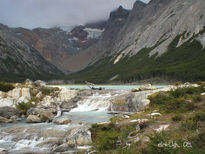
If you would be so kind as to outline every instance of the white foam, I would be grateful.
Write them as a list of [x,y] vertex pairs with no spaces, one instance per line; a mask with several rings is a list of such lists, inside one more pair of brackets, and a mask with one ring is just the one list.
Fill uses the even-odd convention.
[[103,111],[107,111],[111,104],[111,101],[112,97],[110,93],[106,94],[97,94],[99,93],[95,94],[82,101],[79,101],[77,104],[78,106],[70,111],[73,112],[80,112],[93,111],[97,111],[101,112]]
[[36,137],[33,139],[28,140],[30,139],[23,139],[18,141],[15,145],[14,150],[20,150],[26,148],[36,148],[36,146],[44,141],[44,139],[43,138],[37,139],[37,137]]

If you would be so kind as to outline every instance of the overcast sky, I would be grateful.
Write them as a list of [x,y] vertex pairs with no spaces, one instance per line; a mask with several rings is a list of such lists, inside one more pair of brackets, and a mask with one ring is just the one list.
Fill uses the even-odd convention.
[[[0,23],[14,27],[23,27],[28,28],[45,27],[64,26],[84,24],[88,22],[105,19],[109,18],[109,13],[121,5],[128,9],[132,9],[133,5],[136,0],[0,0]],[[150,0],[141,0],[147,3]]]

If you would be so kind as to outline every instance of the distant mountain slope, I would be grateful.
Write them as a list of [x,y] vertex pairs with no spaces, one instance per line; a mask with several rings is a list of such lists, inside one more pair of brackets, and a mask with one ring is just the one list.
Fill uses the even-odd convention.
[[48,79],[58,77],[63,74],[60,70],[56,68],[56,67],[45,60],[36,49],[31,46],[18,38],[9,28],[3,25],[0,25],[0,80],[14,81],[23,79],[27,78],[36,79]]
[[[88,67],[81,71],[66,78],[69,79],[74,79],[80,82],[87,80],[97,82],[111,82],[115,81],[130,82],[146,79],[149,79],[155,77],[177,79],[187,81],[205,80],[205,48],[205,0],[171,0],[153,0],[148,4],[146,5],[139,1],[136,2],[125,23],[118,31],[115,35],[114,39],[109,41],[109,48],[100,48],[99,45],[94,48],[99,48],[98,52],[103,53],[91,58],[90,64],[93,64],[92,61],[94,59],[95,64]],[[105,40],[110,39],[107,37],[102,38]]]
[[72,56],[81,52],[97,42],[97,41],[101,35],[103,29],[98,29],[97,27],[101,25],[101,27],[105,24],[98,24],[94,23],[94,24],[90,23],[88,27],[84,26],[62,27],[46,29],[47,28],[38,28],[31,30],[23,28],[15,28],[11,30],[15,33],[16,33],[17,37],[30,44],[39,51],[42,56],[47,60],[66,73],[72,72],[72,70],[70,64],[66,62],[73,57]]

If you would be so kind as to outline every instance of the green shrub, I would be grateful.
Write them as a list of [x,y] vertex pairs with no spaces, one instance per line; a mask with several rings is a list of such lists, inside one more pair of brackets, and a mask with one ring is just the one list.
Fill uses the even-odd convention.
[[[100,151],[102,152],[111,150],[115,150],[119,148],[126,142],[127,138],[128,135],[135,130],[136,130],[136,124],[126,124],[119,126],[117,126],[112,123],[110,124],[106,124],[102,125],[94,124],[91,129],[92,134],[92,138],[94,146],[95,147]],[[122,145],[118,145],[117,142],[120,140],[122,144]]]
[[192,119],[194,121],[198,122],[199,121],[205,121],[205,114],[200,112],[201,113],[196,113],[193,117],[189,118]]
[[200,123],[205,121],[205,114],[203,113],[197,113],[185,121],[181,124],[181,128],[182,130],[191,131],[189,130],[194,130],[198,129],[202,127],[201,125],[202,124]]
[[0,82],[0,91],[7,92],[14,89],[15,88],[12,84],[3,82]]
[[[195,106],[193,102],[182,97],[176,98],[167,93],[161,92],[163,93],[158,93],[157,95],[153,95],[149,97],[149,98],[151,102],[150,104],[152,107],[159,108],[160,112],[172,113],[185,112],[192,110],[196,107]],[[174,92],[169,92],[172,93]]]
[[35,104],[31,104],[33,103],[31,101],[27,103],[22,102],[17,105],[16,104],[16,108],[22,112],[24,114],[28,113],[27,112],[30,108],[35,107]]
[[116,144],[119,134],[116,130],[115,130],[113,125],[99,125],[95,124],[97,125],[93,125],[91,129],[92,134],[92,138],[94,142],[96,148],[101,151],[106,150],[114,149],[116,148]]
[[184,117],[180,115],[176,115],[172,117],[172,121],[177,122],[181,121],[183,118]]
[[40,87],[39,90],[40,92],[41,90],[42,94],[46,95],[50,95],[56,91],[60,89],[59,88],[47,87]]
[[147,147],[142,150],[142,153],[151,154],[175,154],[178,150],[176,147],[174,150],[174,148],[167,146],[159,146],[164,143],[168,143],[170,140],[171,142],[170,135],[167,131],[166,134],[164,131],[160,133],[156,133],[152,136],[150,136],[150,141],[147,146]]
[[178,81],[180,82],[175,82],[174,85],[177,86],[184,84],[182,83],[184,82]]
[[192,143],[196,144],[194,145],[197,146],[199,148],[203,148],[204,151],[205,149],[205,130],[202,131],[202,132],[198,134],[194,137],[191,138]]
[[185,97],[186,95],[190,95],[199,94],[201,92],[200,88],[194,87],[188,87],[184,88],[178,88],[175,90],[170,91],[170,96],[173,96],[175,98]]
[[161,111],[159,112],[174,113],[187,112],[192,110],[196,108],[195,102],[196,103],[202,101],[202,99],[200,95],[203,91],[203,87],[199,86],[201,87],[191,87],[179,88],[175,90],[169,91],[171,92],[162,92],[156,93],[150,96],[149,97],[151,103],[150,104],[151,107],[157,108]]

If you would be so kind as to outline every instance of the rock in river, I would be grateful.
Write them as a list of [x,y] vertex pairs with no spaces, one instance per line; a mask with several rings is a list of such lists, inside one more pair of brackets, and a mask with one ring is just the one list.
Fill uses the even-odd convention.
[[67,134],[67,136],[63,139],[70,145],[88,145],[92,143],[91,134],[90,129],[89,131],[90,127],[84,126],[82,127],[77,127],[70,130],[69,131]]
[[20,112],[15,108],[11,107],[6,106],[8,107],[0,107],[0,116],[4,117],[8,119],[12,117],[13,116],[20,116]]
[[60,116],[62,117],[55,118],[53,121],[53,123],[58,124],[69,124],[71,122],[70,118],[65,116]]
[[29,115],[26,120],[27,123],[40,123],[41,121],[41,120],[38,116],[34,115]]

